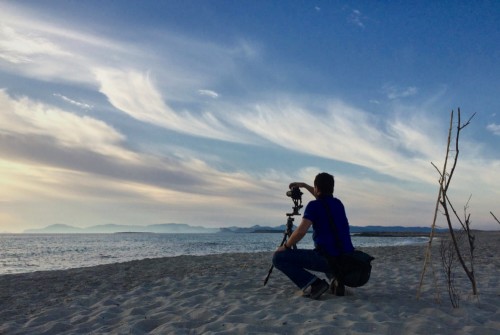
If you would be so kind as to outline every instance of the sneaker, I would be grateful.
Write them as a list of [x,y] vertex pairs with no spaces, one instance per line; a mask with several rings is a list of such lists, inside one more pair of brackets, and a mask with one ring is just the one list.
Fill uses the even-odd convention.
[[324,280],[317,278],[311,285],[311,290],[308,296],[313,299],[315,300],[319,299],[321,295],[327,291],[328,291],[329,287],[328,283]]
[[344,284],[340,282],[336,279],[332,280],[332,281],[330,285],[330,289],[331,293],[337,296],[344,296],[345,294],[345,288]]

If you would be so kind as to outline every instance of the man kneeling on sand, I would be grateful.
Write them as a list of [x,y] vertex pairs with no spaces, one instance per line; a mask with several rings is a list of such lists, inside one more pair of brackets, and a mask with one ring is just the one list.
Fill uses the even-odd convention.
[[[276,250],[273,257],[273,265],[290,278],[298,287],[304,291],[305,295],[313,299],[317,299],[330,288],[335,295],[344,295],[345,288],[342,283],[334,279],[330,285],[324,280],[307,271],[322,272],[330,278],[336,275],[335,271],[330,265],[328,259],[333,260],[342,253],[351,253],[354,249],[350,236],[349,226],[344,207],[341,201],[333,196],[334,186],[334,177],[327,173],[319,173],[314,180],[314,187],[302,182],[295,182],[290,184],[289,188],[299,187],[307,189],[316,199],[308,203],[305,209],[301,223],[285,243]],[[313,239],[315,246],[315,250],[299,249],[291,248],[304,237],[311,225],[313,229]],[[335,226],[334,232],[330,222],[332,221]]]

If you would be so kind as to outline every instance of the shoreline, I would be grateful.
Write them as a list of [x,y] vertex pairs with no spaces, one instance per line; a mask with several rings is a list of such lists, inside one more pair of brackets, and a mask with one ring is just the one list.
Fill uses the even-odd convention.
[[[461,269],[457,269],[456,281],[462,297],[460,308],[453,309],[448,299],[446,289],[440,278],[440,289],[436,291],[430,269],[426,274],[420,300],[416,299],[426,245],[359,248],[375,256],[371,279],[363,288],[348,289],[348,295],[340,298],[326,293],[319,302],[301,297],[299,290],[281,273],[275,268],[266,287],[262,284],[271,264],[271,252],[218,254],[202,256],[180,256],[148,259],[73,269],[2,275],[0,279],[0,333],[13,334],[86,334],[90,333],[175,334],[198,334],[202,333],[233,334],[261,333],[276,334],[330,334],[334,332],[357,334],[387,333],[408,334],[495,334],[500,330],[500,242],[500,233],[481,233],[477,235],[476,273],[480,295],[478,299],[470,296],[470,286]],[[433,247],[433,264],[439,278],[442,274],[437,242]],[[441,305],[435,302],[436,292],[441,295]]]

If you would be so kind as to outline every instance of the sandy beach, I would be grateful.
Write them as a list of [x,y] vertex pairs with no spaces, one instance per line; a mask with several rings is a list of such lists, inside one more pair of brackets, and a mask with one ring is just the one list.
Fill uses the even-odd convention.
[[[453,309],[442,276],[438,242],[434,243],[433,262],[438,284],[436,289],[431,269],[426,274],[420,300],[416,299],[426,245],[370,248],[363,249],[374,256],[372,277],[366,286],[348,290],[348,296],[341,297],[325,294],[317,301],[302,297],[300,292],[279,270],[274,270],[266,287],[262,284],[271,264],[271,253],[186,256],[146,260],[61,271],[52,271],[0,276],[0,334],[335,334],[500,334],[500,232],[481,232],[477,234],[476,271],[479,293],[477,297],[472,296],[470,285],[460,268],[456,270],[456,280],[461,299],[459,308]],[[435,301],[439,292],[440,302]]]

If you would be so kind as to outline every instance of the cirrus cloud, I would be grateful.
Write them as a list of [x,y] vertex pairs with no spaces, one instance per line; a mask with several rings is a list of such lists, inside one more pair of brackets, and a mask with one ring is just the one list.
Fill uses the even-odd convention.
[[487,125],[486,129],[491,132],[495,135],[496,135],[500,136],[500,125],[493,123]]

